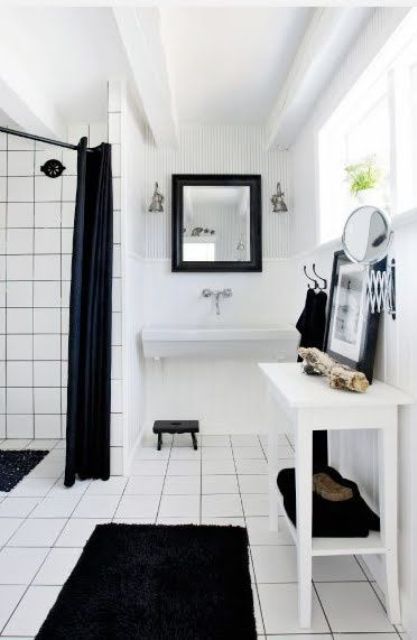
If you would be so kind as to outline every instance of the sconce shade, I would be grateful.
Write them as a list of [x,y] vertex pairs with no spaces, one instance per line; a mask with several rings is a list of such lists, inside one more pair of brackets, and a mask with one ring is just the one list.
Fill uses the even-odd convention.
[[164,200],[164,196],[159,192],[158,188],[158,184],[156,181],[154,191],[151,202],[148,209],[149,212],[162,212],[164,211],[163,204]]
[[273,212],[287,212],[288,210],[287,206],[283,198],[284,194],[284,193],[281,189],[280,183],[278,181],[277,186],[277,192],[271,198],[271,202],[273,206]]

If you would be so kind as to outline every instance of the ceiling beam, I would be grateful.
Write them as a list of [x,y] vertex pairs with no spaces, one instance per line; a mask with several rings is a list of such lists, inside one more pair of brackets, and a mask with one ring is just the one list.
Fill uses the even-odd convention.
[[141,101],[143,110],[157,145],[167,147],[176,147],[178,143],[178,136],[177,119],[174,109],[166,55],[161,30],[159,10],[155,8],[115,7],[113,12],[130,67],[134,82]]
[[294,141],[298,132],[308,118],[315,104],[353,42],[369,18],[373,9],[366,7],[350,8],[346,7],[328,8],[316,8],[302,40],[288,75],[269,118],[267,124],[269,135],[268,148],[277,147],[281,149],[288,149]]
[[4,115],[6,120],[14,123],[15,127],[20,129],[47,137],[58,138],[62,137],[65,131],[64,124],[54,105],[48,96],[44,94],[39,85],[26,70],[25,61],[19,53],[19,47],[15,45],[19,40],[19,24],[11,8],[2,8],[0,24],[0,108]]

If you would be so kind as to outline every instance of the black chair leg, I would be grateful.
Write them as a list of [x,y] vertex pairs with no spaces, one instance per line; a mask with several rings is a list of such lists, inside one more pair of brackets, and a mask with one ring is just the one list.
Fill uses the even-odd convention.
[[194,433],[191,433],[191,434],[193,445],[194,450],[197,450],[198,446],[197,445],[197,441],[196,437]]
[[157,449],[158,451],[161,450],[162,446],[162,434],[160,433],[158,433],[158,438]]

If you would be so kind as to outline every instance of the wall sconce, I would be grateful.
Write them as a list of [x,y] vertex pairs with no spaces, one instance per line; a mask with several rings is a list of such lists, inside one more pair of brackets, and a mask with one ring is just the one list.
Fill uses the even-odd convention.
[[148,209],[149,212],[162,212],[164,211],[163,204],[164,200],[164,196],[158,191],[158,184],[156,181],[154,191],[151,202]]
[[280,182],[278,182],[277,185],[277,192],[271,198],[271,202],[273,206],[273,212],[287,212],[288,210],[287,206],[283,198],[284,194],[284,193],[281,189]]

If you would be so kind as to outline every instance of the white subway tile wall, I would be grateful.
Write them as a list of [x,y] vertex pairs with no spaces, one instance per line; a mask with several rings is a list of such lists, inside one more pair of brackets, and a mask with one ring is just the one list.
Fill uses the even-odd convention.
[[[65,433],[68,330],[68,312],[71,270],[73,223],[76,186],[76,152],[0,134],[0,438],[63,438]],[[120,246],[120,203],[115,214],[114,288],[112,389],[114,394],[112,410],[112,422],[115,432],[112,436],[112,474],[122,474],[122,457],[121,416],[122,406]],[[68,139],[77,142],[81,136],[88,136],[90,146],[107,140],[108,123],[73,125],[68,128]],[[60,159],[66,168],[62,177],[53,179],[45,177],[39,168],[50,158]],[[120,108],[109,115],[117,148],[116,157],[120,158]],[[115,175],[116,192],[120,183],[120,163],[118,158]],[[115,204],[121,201],[116,193]],[[116,86],[113,93],[121,90]]]

